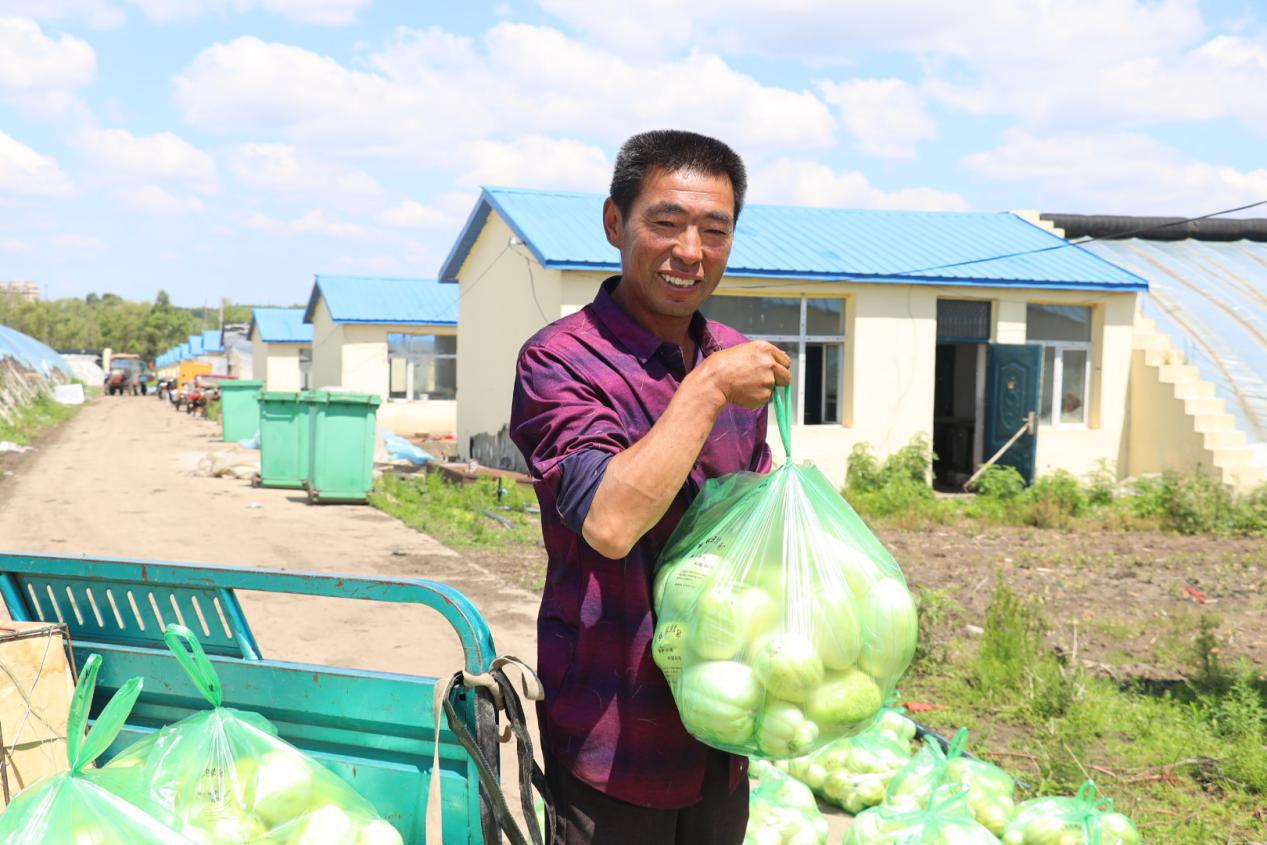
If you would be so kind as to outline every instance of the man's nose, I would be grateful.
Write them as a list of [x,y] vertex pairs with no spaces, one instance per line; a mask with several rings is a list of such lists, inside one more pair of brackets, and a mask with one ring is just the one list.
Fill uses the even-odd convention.
[[683,229],[676,242],[673,251],[673,257],[684,264],[697,265],[702,261],[702,240],[697,229],[692,226],[688,226]]

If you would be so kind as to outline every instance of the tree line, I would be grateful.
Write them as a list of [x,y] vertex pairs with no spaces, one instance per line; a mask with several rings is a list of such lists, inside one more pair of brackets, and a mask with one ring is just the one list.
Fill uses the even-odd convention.
[[[98,350],[108,347],[116,352],[134,353],[151,360],[204,329],[220,328],[220,308],[188,309],[172,305],[167,292],[159,290],[154,302],[132,302],[111,293],[90,293],[84,299],[70,298],[42,301],[30,301],[14,294],[0,293],[0,323],[35,338],[59,351]],[[223,320],[227,323],[247,323],[251,317],[252,306],[225,304]]]

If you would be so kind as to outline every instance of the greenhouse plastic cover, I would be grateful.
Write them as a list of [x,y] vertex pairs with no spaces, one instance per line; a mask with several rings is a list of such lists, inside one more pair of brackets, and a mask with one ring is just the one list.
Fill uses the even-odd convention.
[[38,372],[46,378],[52,377],[54,371],[60,371],[67,378],[75,377],[70,367],[58,353],[44,344],[7,326],[0,325],[0,359],[7,358],[15,359],[24,366]]
[[1143,310],[1198,369],[1202,378],[1214,384],[1218,395],[1258,453],[1260,461],[1267,462],[1267,243],[1244,241],[1222,242],[1187,240],[1166,242],[1131,239],[1098,241],[1082,247],[1149,280],[1150,293],[1142,295]]

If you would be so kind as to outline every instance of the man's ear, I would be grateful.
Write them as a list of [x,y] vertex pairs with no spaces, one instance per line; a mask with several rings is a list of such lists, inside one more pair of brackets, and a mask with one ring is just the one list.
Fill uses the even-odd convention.
[[603,208],[603,224],[607,239],[611,245],[617,249],[623,249],[623,216],[619,208],[610,197],[605,200]]

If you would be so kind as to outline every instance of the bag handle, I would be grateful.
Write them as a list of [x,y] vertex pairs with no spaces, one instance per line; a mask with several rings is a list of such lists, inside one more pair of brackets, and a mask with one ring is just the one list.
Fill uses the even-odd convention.
[[164,640],[171,652],[199,691],[213,707],[220,708],[223,704],[222,688],[217,674],[196,636],[185,626],[173,623],[168,625],[164,633]]
[[791,385],[775,386],[773,393],[773,401],[776,419],[787,462],[790,463],[792,458],[791,447],[791,407],[792,403],[791,394]]
[[103,709],[85,738],[84,732],[101,662],[100,654],[91,654],[86,662],[76,686],[68,718],[67,745],[68,759],[72,774],[79,774],[101,755],[114,741],[122,729],[143,687],[143,678],[133,677],[121,686]]
[[969,734],[967,727],[961,727],[956,733],[948,745],[945,755],[947,760],[952,760],[963,755],[967,745]]

